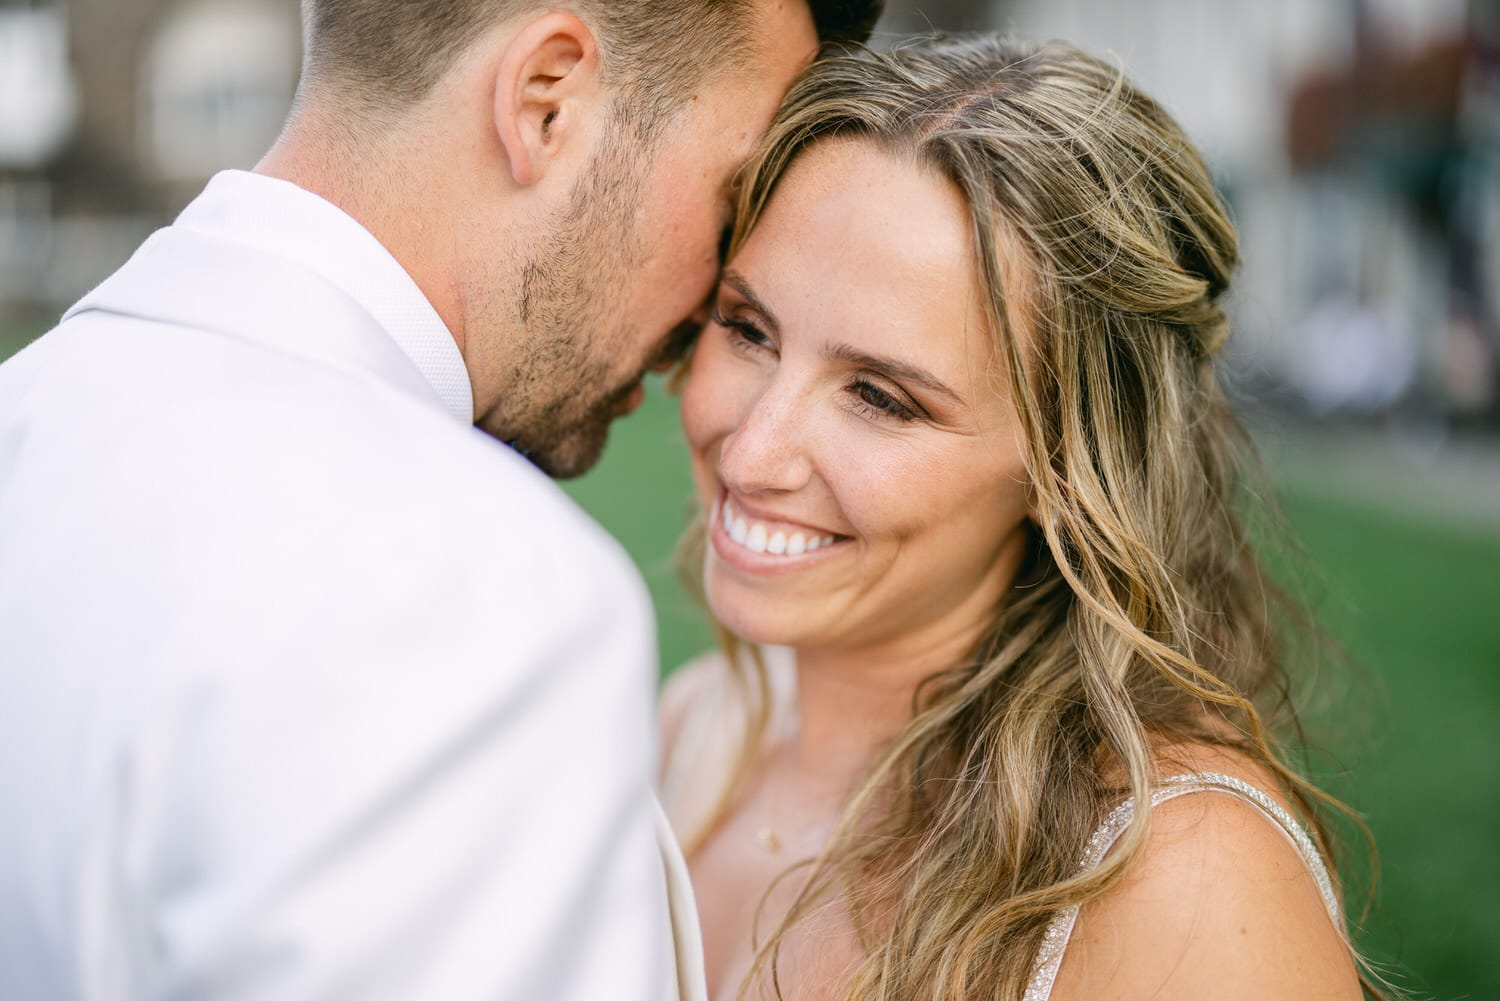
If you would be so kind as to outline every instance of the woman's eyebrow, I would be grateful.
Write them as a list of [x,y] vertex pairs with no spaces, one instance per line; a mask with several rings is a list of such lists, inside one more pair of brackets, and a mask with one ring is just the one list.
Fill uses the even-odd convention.
[[[826,347],[824,354],[830,360],[881,372],[898,381],[916,384],[959,405],[963,404],[962,398],[936,377],[917,366],[892,358],[871,354],[843,342]],[[772,333],[779,333],[779,322],[742,273],[728,267],[722,274],[721,281],[735,291],[754,310],[759,314]]]
[[825,349],[825,356],[831,360],[881,372],[898,381],[914,383],[948,399],[955,404],[963,404],[962,398],[937,378],[919,367],[892,358],[870,354],[847,344],[833,344]]
[[779,323],[773,312],[765,304],[755,292],[746,278],[736,270],[729,268],[722,273],[721,282],[730,287],[746,301],[754,310],[760,314],[772,333],[779,333]]

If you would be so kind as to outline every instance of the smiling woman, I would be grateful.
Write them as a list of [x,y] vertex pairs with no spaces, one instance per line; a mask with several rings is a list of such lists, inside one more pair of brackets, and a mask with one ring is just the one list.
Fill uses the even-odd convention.
[[[711,556],[704,567],[704,587],[718,620],[744,640],[802,646],[859,646],[887,661],[929,671],[960,660],[1013,580],[1030,542],[1025,477],[1014,406],[986,377],[993,352],[971,250],[966,206],[959,190],[937,172],[898,162],[868,143],[830,140],[799,157],[738,255],[716,301],[716,325],[699,344],[683,399],[683,421],[705,510],[736,512],[735,522],[709,518]],[[777,537],[833,540],[829,545],[775,558],[756,552]],[[744,539],[736,539],[739,520],[749,525]]]
[[703,515],[685,537],[686,565],[723,632],[724,650],[678,672],[664,698],[664,798],[686,843],[702,916],[710,983],[720,997],[875,998],[1357,998],[1361,988],[1314,804],[1325,798],[1283,762],[1266,718],[1283,693],[1282,606],[1247,545],[1237,491],[1254,458],[1218,384],[1213,363],[1228,333],[1221,302],[1237,259],[1236,237],[1197,153],[1162,109],[1109,67],[1064,45],[1023,46],[982,37],[837,57],[815,66],[792,91],[748,176],[730,260],[682,392],[682,417]]

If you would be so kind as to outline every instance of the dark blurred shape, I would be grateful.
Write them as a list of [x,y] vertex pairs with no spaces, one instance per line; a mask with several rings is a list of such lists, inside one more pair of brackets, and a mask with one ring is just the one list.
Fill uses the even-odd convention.
[[1288,114],[1288,155],[1294,169],[1307,170],[1343,165],[1354,157],[1375,152],[1387,166],[1399,172],[1410,164],[1440,157],[1457,139],[1459,106],[1469,46],[1467,38],[1445,38],[1410,53],[1393,44],[1363,3],[1354,3],[1354,58],[1349,66],[1327,66],[1306,75],[1294,89]]
[[848,0],[840,0],[840,2],[825,2],[814,5],[813,12],[819,36],[826,41],[854,38],[864,39],[868,38],[885,5],[881,2],[874,3],[872,12],[869,5]]
[[882,36],[891,33],[909,34],[936,31],[965,31],[992,28],[998,23],[999,11],[1006,5],[1002,3],[987,3],[982,0],[889,0],[886,15],[882,20],[879,29]]
[[1368,0],[1350,0],[1354,47],[1348,63],[1322,66],[1303,75],[1291,89],[1286,120],[1286,152],[1293,171],[1309,185],[1341,183],[1370,214],[1389,209],[1408,222],[1423,257],[1436,271],[1442,328],[1402,333],[1380,301],[1378,281],[1365,254],[1355,275],[1329,280],[1318,301],[1310,304],[1300,332],[1304,355],[1299,390],[1315,414],[1369,415],[1404,409],[1447,424],[1495,429],[1500,423],[1500,304],[1488,275],[1496,273],[1493,221],[1500,178],[1496,149],[1500,134],[1500,2],[1471,0],[1461,31],[1412,47],[1376,18]]

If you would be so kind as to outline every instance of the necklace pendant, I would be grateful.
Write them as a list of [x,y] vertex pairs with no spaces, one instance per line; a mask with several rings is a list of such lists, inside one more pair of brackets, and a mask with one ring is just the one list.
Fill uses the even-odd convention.
[[779,838],[770,827],[763,826],[757,830],[755,837],[757,844],[765,851],[773,854],[779,852],[781,845]]

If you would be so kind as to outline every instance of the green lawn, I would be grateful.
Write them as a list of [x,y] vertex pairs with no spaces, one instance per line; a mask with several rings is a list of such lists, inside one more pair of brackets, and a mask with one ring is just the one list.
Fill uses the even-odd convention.
[[44,331],[48,324],[37,322],[25,324],[8,324],[0,323],[0,362],[21,349],[35,337]]
[[[1283,498],[1289,516],[1314,571],[1297,585],[1311,596],[1321,624],[1352,653],[1353,666],[1321,667],[1313,689],[1312,729],[1326,786],[1364,813],[1380,847],[1382,875],[1376,906],[1359,939],[1366,952],[1396,971],[1396,980],[1414,994],[1446,1001],[1499,998],[1500,900],[1500,782],[1500,536],[1454,530],[1437,523],[1379,513],[1375,508],[1294,494]],[[676,584],[670,554],[683,521],[690,484],[673,402],[653,383],[642,411],[617,425],[605,460],[590,476],[567,485],[570,492],[620,538],[641,567],[657,602],[664,670],[669,670],[710,643],[702,618]],[[0,358],[24,343],[25,334],[0,332]]]
[[[1360,937],[1362,949],[1395,973],[1393,979],[1413,994],[1448,1001],[1499,998],[1500,900],[1500,734],[1500,535],[1477,535],[1310,496],[1288,495],[1282,501],[1310,568],[1293,586],[1307,595],[1324,629],[1349,651],[1351,663],[1320,666],[1308,695],[1315,708],[1307,720],[1323,784],[1364,814],[1376,838],[1382,867],[1378,898]],[[673,402],[653,384],[645,408],[616,427],[603,463],[568,489],[621,539],[643,569],[659,608],[663,666],[667,672],[710,642],[702,618],[677,585],[670,558],[691,487]],[[1358,918],[1364,897],[1352,892],[1349,910]]]
[[1362,942],[1371,956],[1405,969],[1409,988],[1439,999],[1500,997],[1500,910],[1493,906],[1500,889],[1500,647],[1500,535],[1476,535],[1326,500],[1289,494],[1283,502],[1310,561],[1322,571],[1319,622],[1351,653],[1359,685],[1313,716],[1314,731],[1345,772],[1324,777],[1327,786],[1364,814],[1376,838],[1382,866],[1375,908]]

